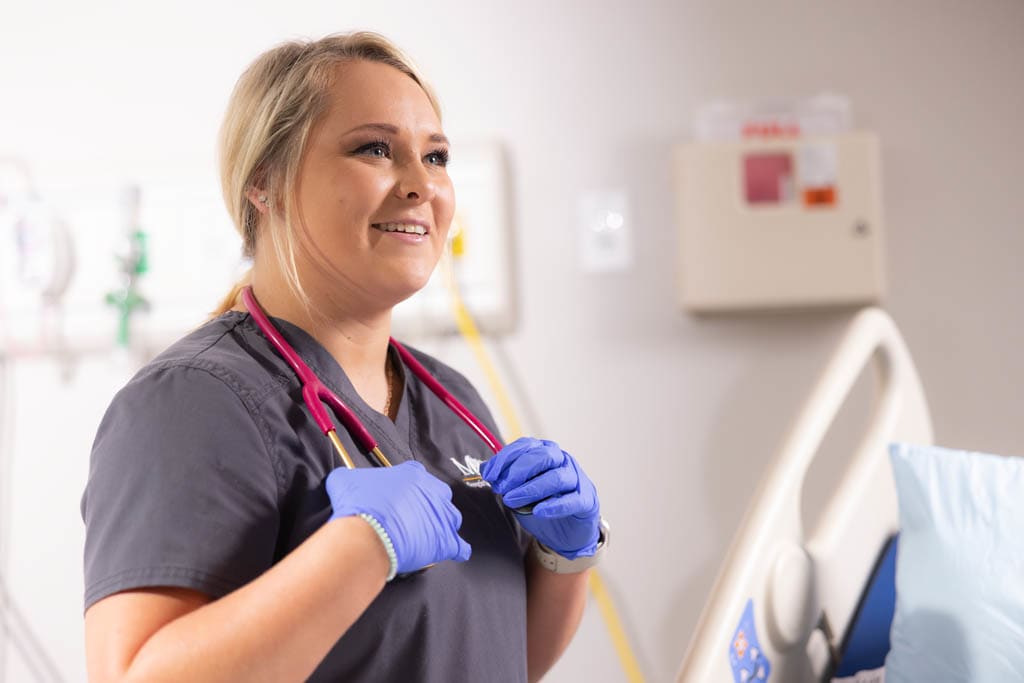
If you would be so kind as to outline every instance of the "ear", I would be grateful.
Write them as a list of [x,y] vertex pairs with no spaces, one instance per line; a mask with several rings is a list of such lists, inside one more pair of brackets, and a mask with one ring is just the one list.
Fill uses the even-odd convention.
[[256,210],[262,214],[267,214],[272,205],[272,201],[266,191],[251,186],[246,192],[245,195]]

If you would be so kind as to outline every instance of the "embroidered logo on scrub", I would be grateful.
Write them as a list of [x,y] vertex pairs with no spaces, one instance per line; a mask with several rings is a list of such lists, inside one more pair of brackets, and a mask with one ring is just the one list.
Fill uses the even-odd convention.
[[479,488],[490,487],[490,484],[481,477],[480,470],[481,466],[484,461],[471,456],[467,454],[463,456],[464,462],[460,463],[455,457],[450,458],[451,461],[463,476],[462,480],[464,484],[473,488]]
[[735,683],[766,683],[769,679],[771,668],[770,663],[761,648],[756,632],[752,600],[748,600],[742,616],[729,648],[729,660]]

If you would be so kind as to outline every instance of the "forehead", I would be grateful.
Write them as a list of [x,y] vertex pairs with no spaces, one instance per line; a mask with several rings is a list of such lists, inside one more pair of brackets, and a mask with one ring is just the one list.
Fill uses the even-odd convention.
[[366,123],[388,123],[413,132],[430,134],[440,132],[440,122],[426,93],[412,78],[395,68],[385,64],[361,60],[336,65],[329,88],[329,102],[323,123],[326,128],[347,130]]

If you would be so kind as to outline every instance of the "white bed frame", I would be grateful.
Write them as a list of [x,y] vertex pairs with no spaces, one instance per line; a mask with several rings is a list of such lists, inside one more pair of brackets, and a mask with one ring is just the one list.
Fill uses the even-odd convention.
[[[903,340],[891,318],[879,308],[869,308],[858,312],[802,409],[774,463],[767,472],[730,549],[677,677],[677,683],[733,683],[728,651],[748,600],[753,600],[755,626],[761,649],[771,663],[770,681],[785,683],[822,680],[829,672],[884,543],[898,528],[896,495],[888,457],[888,444],[896,440],[931,445],[933,436],[929,412],[918,375]],[[801,493],[806,473],[828,430],[858,377],[872,361],[877,373],[879,390],[869,424],[818,524],[811,534],[805,534],[801,520]]]

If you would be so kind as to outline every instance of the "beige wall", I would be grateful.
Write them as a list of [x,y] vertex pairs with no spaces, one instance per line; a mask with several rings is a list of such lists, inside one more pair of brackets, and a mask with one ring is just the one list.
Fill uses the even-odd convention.
[[[1024,316],[1020,259],[1024,257],[1023,134],[1024,6],[1018,2],[810,3],[703,3],[603,4],[513,15],[494,52],[515,53],[528,43],[514,76],[495,70],[504,87],[491,95],[508,117],[502,127],[514,145],[517,167],[523,327],[508,345],[549,431],[583,457],[599,483],[608,515],[617,523],[616,549],[607,563],[653,680],[666,680],[674,671],[720,562],[755,484],[851,312],[694,319],[679,312],[674,299],[674,248],[669,145],[689,135],[694,107],[710,98],[747,98],[835,91],[850,96],[856,125],[877,131],[882,141],[890,291],[884,303],[906,335],[931,403],[939,444],[1024,455],[1021,384],[1024,379]],[[635,203],[636,269],[627,274],[599,277],[575,268],[573,209],[577,191],[606,184],[627,186]],[[599,681],[606,661],[604,633],[587,631],[595,646],[570,652],[570,661]],[[847,417],[833,443],[849,443],[859,423]],[[868,396],[865,385],[852,413],[861,415]]]
[[[757,481],[852,311],[694,319],[679,311],[675,296],[675,237],[669,147],[689,137],[695,107],[708,100],[808,95],[827,90],[849,95],[856,124],[882,137],[889,293],[884,302],[907,338],[930,400],[939,444],[1024,455],[1024,354],[1021,258],[1024,253],[1024,144],[1019,115],[1024,111],[1024,4],[1016,0],[965,2],[574,2],[462,3],[450,0],[438,3],[305,3],[298,10],[263,1],[220,10],[199,2],[171,16],[123,15],[133,10],[63,8],[72,15],[59,36],[69,47],[45,39],[54,24],[40,9],[0,29],[0,150],[36,155],[40,176],[68,186],[102,154],[109,166],[130,162],[211,178],[212,132],[231,81],[255,52],[286,36],[368,26],[391,35],[421,62],[443,96],[449,132],[465,137],[496,136],[507,142],[513,164],[520,327],[503,345],[548,434],[580,458],[599,486],[604,507],[615,528],[615,547],[604,567],[651,681],[668,681],[677,667],[715,573]],[[618,275],[587,274],[578,267],[574,208],[580,192],[601,187],[626,187],[634,206],[635,267]],[[45,519],[26,514],[15,518],[14,579],[53,643],[78,638],[78,604],[55,605],[29,571],[34,558],[45,557]],[[550,681],[622,681],[597,611],[590,612],[576,641]],[[66,92],[109,112],[85,131],[74,126],[84,114],[59,110],[50,86],[71,72],[76,78]],[[95,416],[88,411],[69,427],[82,438],[62,499],[76,499]],[[126,59],[136,62],[133,93],[101,71]],[[476,379],[481,376],[455,341],[436,348]],[[137,118],[170,116],[178,127],[159,135]],[[70,548],[63,566],[68,582],[80,581],[77,548]],[[847,416],[833,444],[838,456],[858,425]],[[54,445],[22,441],[18,453],[23,463]],[[29,65],[43,63],[34,79],[8,58],[14,49]],[[21,482],[50,477],[22,463]],[[45,374],[42,368],[22,370],[20,387]],[[63,49],[82,52],[59,69]],[[126,110],[136,118],[119,124],[114,113]],[[89,393],[80,386],[69,393],[79,402]],[[66,674],[80,676],[79,662],[70,661]],[[20,419],[31,426],[31,411],[23,406]]]

